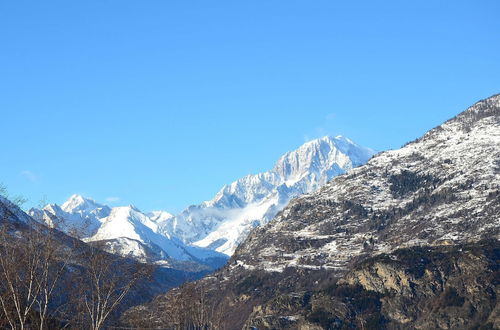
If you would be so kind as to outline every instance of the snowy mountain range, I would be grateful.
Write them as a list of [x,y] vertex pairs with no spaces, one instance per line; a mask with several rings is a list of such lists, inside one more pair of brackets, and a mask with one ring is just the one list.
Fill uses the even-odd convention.
[[65,232],[94,244],[102,244],[108,251],[142,260],[148,260],[172,265],[179,262],[205,265],[214,268],[220,267],[234,251],[240,242],[244,240],[252,229],[269,221],[295,197],[315,191],[334,177],[364,163],[374,154],[373,150],[359,146],[347,138],[338,137],[326,137],[308,142],[297,149],[282,156],[270,171],[254,175],[249,175],[222,188],[212,200],[189,207],[176,217],[165,211],[142,212],[134,206],[116,207],[112,208],[79,195],[72,195],[63,205],[49,204],[41,210],[31,209],[28,213],[37,220],[58,227]]
[[306,143],[294,151],[288,152],[281,157],[270,171],[253,175],[246,176],[222,188],[213,199],[198,205],[190,206],[180,214],[160,223],[160,231],[166,235],[180,237],[184,242],[211,249],[227,254],[232,255],[238,244],[244,240],[252,229],[269,221],[294,198],[314,191],[325,184],[334,177],[362,164],[369,160],[374,154],[373,150],[362,147],[342,136],[332,137],[327,136]]
[[56,204],[49,204],[41,210],[32,209],[28,212],[34,219],[57,227],[73,236],[77,236],[87,242],[94,244],[101,244],[106,249],[111,252],[145,261],[159,262],[164,265],[173,266],[184,262],[184,266],[191,265],[206,266],[210,268],[216,268],[224,264],[227,258],[221,254],[211,250],[187,245],[178,239],[159,233],[156,221],[168,219],[169,213],[159,211],[146,215],[132,205],[128,206],[111,208],[79,195],[73,195],[60,207]]

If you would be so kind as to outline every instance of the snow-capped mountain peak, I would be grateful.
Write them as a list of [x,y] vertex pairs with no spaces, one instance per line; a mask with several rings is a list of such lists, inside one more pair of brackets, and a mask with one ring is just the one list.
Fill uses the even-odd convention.
[[93,210],[100,207],[104,207],[90,198],[86,198],[80,195],[76,194],[74,194],[65,202],[61,205],[61,209],[66,212],[84,211]]
[[101,223],[100,220],[109,215],[111,209],[107,206],[99,204],[93,200],[79,195],[72,195],[69,199],[60,206],[56,204],[48,204],[42,209],[32,209],[27,212],[36,220],[57,228],[67,233],[72,233],[72,235],[80,237],[87,237],[95,234]]
[[363,164],[374,154],[373,150],[361,147],[345,137],[340,136],[334,137],[327,136],[307,142],[296,150],[284,154],[276,163],[272,171],[276,173],[281,179],[288,183],[294,183],[302,179],[305,175],[316,174],[321,177],[324,173],[326,169],[334,169],[339,171],[344,171]]
[[[115,222],[118,226],[113,230],[112,235],[118,237],[127,237],[136,239],[140,237],[133,237],[139,235],[135,232],[126,232],[125,228],[119,226],[128,222],[129,222],[136,226],[140,224],[144,225],[150,229],[154,232],[158,232],[158,225],[154,222],[132,205],[128,206],[118,207],[113,208],[109,216],[103,219],[103,223],[105,224],[111,221]],[[123,234],[119,234],[120,231],[123,231]]]
[[269,171],[253,175],[248,175],[222,188],[213,199],[196,206],[192,206],[173,218],[161,223],[161,231],[165,234],[176,236],[186,242],[216,250],[231,255],[236,247],[254,227],[267,222],[293,198],[316,190],[335,176],[363,164],[374,154],[373,150],[359,146],[352,141],[342,136],[333,137],[327,136],[322,138],[310,141],[304,144],[297,149],[286,153],[278,159],[273,168]]
[[158,230],[158,224],[133,206],[129,206],[113,208],[109,216],[103,219],[102,225],[94,236],[87,239],[88,242],[97,241],[105,241],[110,243],[116,252],[138,258],[142,258],[147,255],[158,254],[162,260],[200,262],[213,267],[217,267],[224,263],[225,259],[224,255],[205,249],[187,246],[181,241],[176,238],[171,238],[165,235],[160,234]]

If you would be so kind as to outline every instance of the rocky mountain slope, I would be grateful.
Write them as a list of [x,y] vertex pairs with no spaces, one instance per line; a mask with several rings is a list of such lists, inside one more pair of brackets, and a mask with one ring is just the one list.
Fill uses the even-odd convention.
[[267,172],[247,176],[223,187],[212,200],[188,208],[180,214],[161,223],[161,231],[165,234],[178,237],[184,241],[198,246],[210,248],[228,255],[232,254],[240,242],[244,240],[252,229],[269,221],[293,198],[303,194],[313,192],[325,184],[334,177],[364,163],[374,154],[373,150],[359,146],[343,136],[331,137],[326,136],[306,143],[296,150],[284,154],[276,163],[273,169]]
[[[498,241],[500,234],[500,94],[478,102],[457,116],[400,149],[381,153],[371,159],[368,163],[334,179],[317,192],[295,199],[267,225],[256,228],[238,248],[227,266],[212,276],[158,298],[154,305],[133,310],[128,315],[130,321],[165,326],[186,322],[190,324],[217,324],[219,328],[287,328],[320,329],[349,327],[410,329],[415,328],[434,329],[471,328],[475,326],[498,326]],[[196,311],[208,316],[201,323],[189,316],[180,320],[164,316],[159,312],[173,304],[191,304]],[[416,247],[451,245],[450,255],[440,250],[442,261],[437,260],[432,251],[423,252]],[[347,285],[323,299],[314,292],[335,285]],[[465,253],[461,244],[475,244],[478,249],[485,240],[489,240],[481,253]],[[308,305],[313,313],[306,326],[302,324]],[[403,257],[406,252],[411,255],[395,266],[391,261]],[[429,258],[433,261],[429,268],[418,265]],[[137,317],[137,311],[143,312],[150,308],[152,313]],[[408,306],[409,297],[416,297],[416,305]],[[205,303],[192,305],[201,294]],[[402,248],[408,249],[402,255],[393,251]],[[410,275],[414,266],[418,266],[417,275]],[[473,279],[483,273],[481,281]]]
[[341,329],[345,328],[370,329],[445,329],[498,328],[500,324],[500,307],[497,303],[497,297],[500,292],[498,285],[500,246],[496,240],[460,245],[429,247],[415,247],[398,250],[370,258],[357,264],[341,279],[335,283],[324,283],[309,291],[279,294],[261,306],[254,309],[242,328],[249,329],[282,329],[289,328],[312,329]]

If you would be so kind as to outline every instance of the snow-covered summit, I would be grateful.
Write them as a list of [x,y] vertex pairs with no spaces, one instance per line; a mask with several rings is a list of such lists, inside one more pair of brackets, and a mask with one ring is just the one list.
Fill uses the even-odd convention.
[[[119,207],[114,207],[108,217],[102,219],[102,224],[95,235],[87,239],[87,241],[99,241],[126,238],[137,241],[155,250],[158,248],[165,252],[165,258],[170,257],[181,261],[189,260],[193,258],[182,246],[184,244],[176,244],[166,237],[158,233],[158,225],[148,217],[130,204],[129,206]],[[139,254],[139,251],[127,251],[132,256],[137,256],[145,253]]]
[[80,195],[76,194],[74,194],[66,201],[61,205],[61,209],[67,212],[70,212],[78,210],[85,210],[94,209],[100,206],[99,204],[98,204],[93,200],[89,198],[86,198]]
[[275,164],[272,170],[254,175],[248,175],[222,188],[217,194],[213,200],[205,202],[206,206],[210,207],[214,206],[223,208],[242,207],[247,204],[258,202],[266,198],[280,185],[301,190],[302,193],[310,192],[325,184],[331,178],[352,168],[364,164],[375,152],[368,148],[361,147],[350,140],[341,136],[334,137],[326,136],[305,143],[296,150],[285,153]]
[[279,159],[272,171],[290,187],[308,175],[312,180],[311,185],[321,185],[331,178],[331,172],[334,171],[338,174],[345,171],[363,164],[374,154],[373,150],[362,147],[350,140],[342,136],[332,137],[328,136],[307,142],[295,151],[288,152]]
[[[128,206],[118,207],[113,208],[108,217],[101,220],[103,224],[94,237],[98,239],[106,239],[120,237],[128,237],[134,239],[140,239],[140,234],[132,228],[142,225],[157,233],[157,224],[148,217],[142,213],[135,207],[132,205]],[[105,230],[110,224],[115,225],[114,227]]]
[[73,195],[64,203],[60,206],[56,204],[48,204],[41,210],[33,208],[28,211],[28,214],[36,220],[57,228],[67,233],[71,232],[74,236],[83,237],[87,237],[93,235],[101,225],[101,219],[109,215],[111,209],[104,205],[99,204],[92,200],[79,195]]
[[84,218],[95,217],[93,218],[99,219],[103,218],[109,215],[111,210],[108,206],[98,203],[92,199],[84,197],[80,195],[75,194],[70,197],[66,202],[61,205],[62,210],[68,213],[76,214],[80,214]]
[[307,142],[294,151],[288,152],[281,157],[270,171],[252,175],[248,175],[222,188],[213,199],[198,205],[189,207],[180,214],[173,218],[161,223],[162,232],[169,235],[176,236],[189,243],[213,249],[231,255],[236,247],[248,234],[252,228],[268,221],[272,218],[293,198],[303,194],[313,192],[328,182],[332,178],[364,163],[374,154],[373,150],[362,147],[342,136],[333,137],[328,136]]

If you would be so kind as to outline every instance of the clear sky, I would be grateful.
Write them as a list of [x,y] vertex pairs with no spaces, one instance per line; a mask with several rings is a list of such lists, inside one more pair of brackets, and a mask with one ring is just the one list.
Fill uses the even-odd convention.
[[212,198],[221,186],[247,174],[269,169],[280,155],[315,137],[342,134],[363,145],[379,150],[397,148],[454,115],[479,99],[500,92],[500,1],[437,1],[319,1],[313,0],[253,1],[129,1],[121,0],[29,1],[0,1],[0,179],[13,194],[24,194],[34,205],[45,195],[49,201],[60,203],[76,192],[113,205],[134,204],[143,210],[162,209],[176,212],[188,205]]

